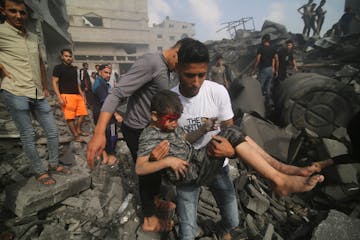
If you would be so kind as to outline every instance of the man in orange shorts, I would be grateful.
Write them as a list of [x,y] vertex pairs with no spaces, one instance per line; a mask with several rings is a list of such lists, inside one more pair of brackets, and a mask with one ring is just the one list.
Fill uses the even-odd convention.
[[[61,55],[62,63],[54,67],[52,79],[53,88],[57,96],[58,102],[62,108],[64,116],[71,131],[74,137],[75,141],[79,142],[83,142],[85,141],[80,137],[89,135],[81,130],[81,125],[83,122],[86,115],[87,117],[87,112],[84,95],[79,84],[77,74],[77,68],[72,65],[73,60],[72,55],[72,51],[68,49],[61,50]],[[77,117],[77,124],[75,121]]]

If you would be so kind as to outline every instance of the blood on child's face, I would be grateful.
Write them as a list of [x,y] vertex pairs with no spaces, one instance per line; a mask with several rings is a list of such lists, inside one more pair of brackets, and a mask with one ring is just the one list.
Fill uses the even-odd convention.
[[158,126],[162,131],[169,132],[173,131],[178,126],[178,122],[177,122],[180,116],[179,114],[166,114],[166,115],[159,117],[157,123]]

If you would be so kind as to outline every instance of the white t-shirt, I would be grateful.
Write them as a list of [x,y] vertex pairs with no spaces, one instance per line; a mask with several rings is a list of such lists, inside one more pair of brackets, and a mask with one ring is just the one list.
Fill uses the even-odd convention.
[[[184,128],[185,132],[191,132],[197,130],[202,124],[202,120],[208,118],[212,118],[217,117],[219,121],[225,121],[233,118],[234,115],[232,110],[230,98],[228,93],[225,87],[217,83],[211,81],[205,80],[202,85],[197,95],[191,98],[187,98],[181,95],[179,91],[179,85],[176,86],[171,90],[179,94],[179,97],[182,103],[184,108],[183,113],[178,121],[180,127]],[[199,149],[207,145],[210,141],[213,135],[215,135],[221,130],[216,130],[207,133],[192,145],[197,149]]]

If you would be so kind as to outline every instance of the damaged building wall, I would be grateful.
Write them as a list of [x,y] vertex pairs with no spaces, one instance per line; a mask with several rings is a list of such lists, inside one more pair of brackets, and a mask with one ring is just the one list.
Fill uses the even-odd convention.
[[69,26],[67,13],[66,11],[65,0],[34,1],[25,1],[27,5],[28,5],[32,12],[30,18],[30,28],[39,36],[41,43],[41,47],[45,50],[44,53],[43,59],[47,67],[48,82],[48,86],[50,89],[52,85],[50,81],[51,77],[51,71],[55,65],[59,63],[60,59],[60,49],[67,48],[71,47],[72,43],[70,35],[67,30]]

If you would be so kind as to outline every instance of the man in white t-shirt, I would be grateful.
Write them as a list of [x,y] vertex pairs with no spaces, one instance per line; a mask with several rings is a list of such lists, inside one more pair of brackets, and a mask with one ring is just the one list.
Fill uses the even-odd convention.
[[[195,148],[199,149],[205,147],[212,140],[212,136],[217,134],[219,130],[207,131],[201,127],[206,120],[216,118],[221,125],[233,125],[233,114],[231,106],[230,98],[225,87],[217,83],[205,80],[209,59],[208,51],[205,45],[198,41],[195,41],[182,47],[178,54],[178,60],[186,64],[178,65],[179,85],[172,89],[179,94],[183,107],[183,112],[178,122],[181,127],[189,134],[193,134],[198,140],[193,144]],[[221,212],[224,239],[231,239],[230,230],[239,225],[239,215],[235,190],[232,182],[228,174],[229,170],[227,165],[229,161],[225,161],[223,169],[216,175],[209,187],[217,202]],[[179,217],[180,229],[180,239],[194,239],[197,227],[196,221],[197,217],[197,209],[200,187],[192,184],[177,186],[177,212]],[[228,141],[224,138],[217,137],[220,141],[210,145],[209,151],[216,156],[226,157],[234,155],[234,150]]]
[[[198,41],[193,41],[181,46],[178,53],[178,65],[176,69],[179,76],[179,85],[171,90],[178,93],[183,106],[183,112],[178,121],[179,126],[184,128],[187,133],[187,140],[192,143],[197,150],[206,146],[208,154],[213,157],[230,157],[235,155],[235,150],[226,138],[216,135],[218,131],[213,126],[207,127],[209,122],[217,120],[220,126],[233,125],[233,114],[229,96],[224,86],[205,80],[209,59],[208,51],[205,45]],[[324,180],[324,176],[313,173],[320,171],[324,167],[316,163],[308,167],[301,168],[284,164],[273,158],[257,145],[250,137],[246,136],[244,142],[236,146],[236,151],[244,161],[273,183],[275,192],[281,195],[286,195],[293,192],[304,192],[313,189],[317,183]],[[208,186],[215,198],[222,217],[222,239],[231,239],[230,231],[240,224],[235,190],[229,175],[228,161],[225,161],[223,167]],[[195,184],[177,185],[177,210],[180,227],[180,239],[193,240],[196,236],[197,222],[197,209],[200,187]]]

